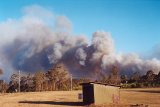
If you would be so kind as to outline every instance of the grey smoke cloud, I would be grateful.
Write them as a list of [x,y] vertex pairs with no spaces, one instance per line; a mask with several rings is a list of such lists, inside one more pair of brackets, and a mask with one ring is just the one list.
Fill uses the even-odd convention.
[[76,50],[75,57],[79,60],[79,64],[84,65],[85,65],[85,62],[87,55],[84,49],[83,48],[79,48]]
[[114,41],[112,38],[110,33],[103,31],[97,31],[93,33],[91,43],[89,43],[85,36],[81,35],[76,35],[72,34],[72,25],[68,18],[64,16],[54,14],[50,11],[44,8],[37,5],[33,5],[24,8],[23,10],[24,14],[21,18],[17,19],[9,19],[5,21],[0,23],[0,66],[4,71],[4,77],[8,77],[11,73],[20,69],[25,72],[35,72],[39,70],[47,71],[50,67],[57,63],[62,62],[67,66],[72,74],[76,76],[86,76],[96,78],[100,76],[109,72],[112,65],[118,66],[120,72],[124,72],[130,75],[131,73],[139,71],[139,72],[144,73],[151,69],[157,74],[160,69],[160,60],[155,58],[149,59],[144,59],[140,58],[137,54],[121,54],[115,52]]

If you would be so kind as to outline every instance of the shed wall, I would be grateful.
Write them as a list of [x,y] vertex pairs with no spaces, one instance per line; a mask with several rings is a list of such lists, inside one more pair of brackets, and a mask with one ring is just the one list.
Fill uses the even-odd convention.
[[114,103],[119,103],[120,98],[119,87],[109,86],[102,85],[98,84],[94,84],[94,103],[97,104],[105,104],[103,103],[107,104]]

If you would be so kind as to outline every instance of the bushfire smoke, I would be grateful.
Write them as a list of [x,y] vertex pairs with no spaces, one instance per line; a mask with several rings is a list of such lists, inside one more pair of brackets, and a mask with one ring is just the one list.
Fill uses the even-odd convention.
[[160,60],[155,58],[150,60],[146,59],[146,60],[141,58],[136,54],[120,54],[115,52],[114,42],[109,32],[101,31],[97,31],[93,33],[91,43],[87,41],[84,35],[76,35],[72,34],[72,24],[67,17],[53,14],[52,12],[44,8],[37,5],[32,6],[26,7],[23,10],[24,14],[21,18],[17,19],[9,19],[4,22],[0,22],[0,66],[4,71],[4,77],[8,77],[11,73],[20,69],[25,72],[35,72],[41,70],[46,71],[52,66],[57,63],[61,62],[65,64],[68,68],[71,73],[76,76],[88,76],[96,78],[101,75],[110,72],[110,68],[114,65],[118,67],[121,73],[131,74],[131,73],[139,71],[139,72],[144,73],[151,69],[156,73],[158,73],[160,69]]

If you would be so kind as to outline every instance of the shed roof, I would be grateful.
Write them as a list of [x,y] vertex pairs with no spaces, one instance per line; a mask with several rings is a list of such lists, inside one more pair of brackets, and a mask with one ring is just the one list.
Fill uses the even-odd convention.
[[85,83],[81,83],[80,85],[87,85],[94,84],[98,84],[108,86],[121,87],[120,85],[116,85],[110,84],[99,82],[89,82]]

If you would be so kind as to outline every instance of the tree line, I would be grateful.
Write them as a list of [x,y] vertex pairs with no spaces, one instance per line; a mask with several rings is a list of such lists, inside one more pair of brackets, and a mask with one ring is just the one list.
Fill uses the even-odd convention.
[[[33,92],[37,91],[38,92],[43,91],[47,91],[64,90],[70,90],[71,88],[71,78],[68,69],[61,63],[57,63],[59,64],[55,64],[51,69],[50,68],[47,72],[39,71],[34,74],[21,74],[20,77],[20,91],[19,88],[19,74],[17,73],[12,74],[10,78],[10,80],[8,84],[2,80],[0,80],[0,92],[20,92],[18,91],[25,92]],[[72,82],[72,88],[76,90],[80,89],[81,87],[79,85],[80,83],[85,82],[89,82],[89,79],[84,78],[78,79],[74,79],[73,77]]]
[[157,74],[156,74],[151,70],[147,71],[146,74],[142,75],[142,74],[139,73],[141,72],[135,72],[129,76],[128,76],[124,74],[119,75],[118,72],[118,67],[114,66],[113,65],[111,72],[109,76],[108,75],[103,77],[101,81],[101,82],[113,85],[118,85],[122,87],[123,88],[137,88],[152,87],[160,87],[160,72]]
[[148,70],[150,71],[147,71],[145,75],[141,75],[140,72],[137,72],[133,73],[133,75],[129,78],[128,79],[126,75],[122,75],[121,78],[121,83],[123,84],[122,87],[127,88],[140,88],[147,87],[145,88],[150,87],[160,87],[160,72],[157,74],[155,74],[152,70]]
[[[59,64],[55,64],[51,69],[50,68],[47,72],[39,71],[34,74],[22,74],[20,77],[20,82],[19,79],[19,74],[17,73],[15,73],[11,75],[9,83],[4,82],[4,80],[0,80],[0,92],[19,92],[17,91],[26,92],[33,92],[38,91],[36,92],[45,91],[65,90],[70,90],[71,88],[71,78],[68,69],[61,63],[57,63]],[[118,85],[122,87],[123,88],[131,88],[150,87],[160,87],[160,72],[157,74],[153,74],[155,73],[151,70],[148,71],[145,75],[141,75],[140,72],[136,72],[134,73],[129,77],[128,78],[126,74],[119,75],[118,68],[119,67],[113,66],[110,72],[110,74],[104,75],[103,74],[99,80],[98,80],[83,78],[73,78],[72,81],[72,86],[73,90],[77,90],[81,89],[81,86],[78,84],[85,82],[91,82],[91,81],[104,83],[110,85]],[[1,69],[0,70],[1,75],[3,73]],[[19,88],[19,81],[20,83],[20,91]]]

